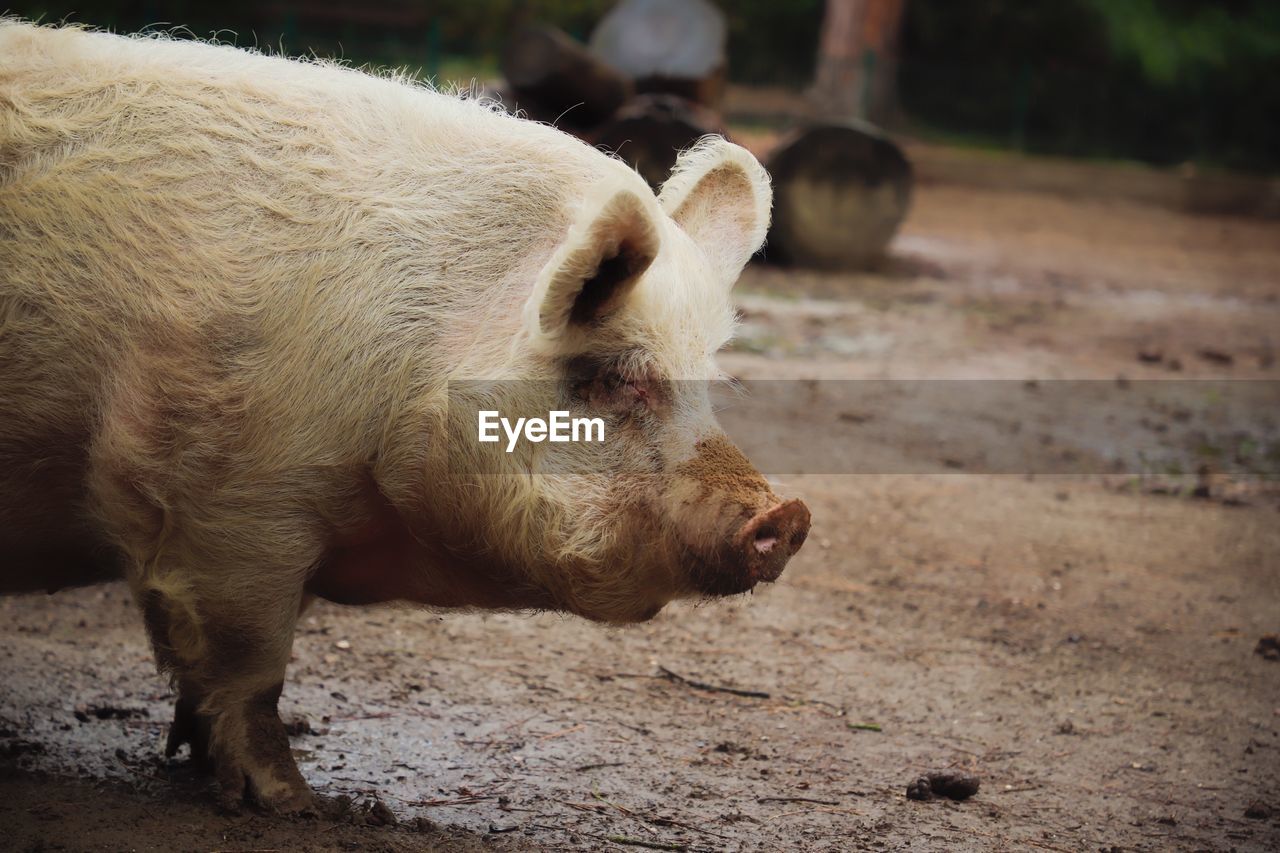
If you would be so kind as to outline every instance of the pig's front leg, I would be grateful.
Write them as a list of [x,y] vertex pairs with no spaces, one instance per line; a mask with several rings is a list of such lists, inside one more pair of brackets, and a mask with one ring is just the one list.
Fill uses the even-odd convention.
[[[145,592],[146,621],[161,669],[173,672],[180,693],[166,752],[173,752],[184,742],[191,744],[193,759],[210,762],[220,788],[220,802],[233,809],[249,798],[276,812],[296,812],[311,806],[313,797],[289,750],[289,740],[276,708],[284,682],[301,595],[300,581],[285,583],[278,570],[265,569],[256,574],[224,569],[210,576],[190,569],[181,574],[196,587],[184,593]],[[150,577],[138,578],[134,583],[155,583],[154,569]],[[239,587],[237,595],[229,587]]]
[[[150,550],[151,560],[138,560],[128,569],[129,581],[140,604],[160,669],[171,674],[180,694],[166,749],[171,755],[184,743],[191,744],[193,760],[211,763],[221,790],[220,802],[233,809],[249,798],[272,810],[295,813],[312,805],[313,796],[295,764],[277,708],[302,596],[306,548],[275,552],[301,558],[298,564],[260,560],[250,567],[203,536],[198,547],[178,530],[169,530],[163,544]],[[306,540],[300,532],[294,541]]]
[[[311,807],[314,799],[292,756],[286,731],[277,711],[298,608],[298,596],[279,589],[279,597],[265,596],[259,588],[250,600],[238,600],[235,613],[229,615],[224,608],[210,608],[204,613],[184,613],[186,606],[170,603],[166,617],[156,617],[155,594],[144,608],[161,668],[173,671],[180,692],[166,750],[171,755],[183,742],[190,743],[194,760],[210,762],[219,784],[221,804],[233,809],[249,798],[274,811],[295,812]],[[184,635],[185,648],[175,648],[175,635]]]
[[[287,735],[277,711],[301,592],[272,587],[262,576],[244,578],[255,583],[249,596],[228,600],[225,573],[216,576],[217,582],[180,595],[152,591],[143,594],[143,610],[160,667],[173,673],[180,693],[165,752],[172,755],[182,743],[189,743],[196,762],[210,762],[219,784],[221,804],[233,809],[249,798],[274,811],[295,812],[311,807],[314,799],[292,756]],[[218,601],[220,606],[200,606],[201,601]],[[148,583],[144,577],[134,583]]]
[[[165,755],[170,758],[176,756],[184,744],[189,747],[191,760],[203,770],[212,771],[213,767],[210,754],[210,733],[212,720],[200,710],[203,699],[201,691],[192,682],[175,679],[179,695],[175,702],[174,715],[166,740]],[[176,666],[170,649],[168,657],[162,656],[160,662],[161,668],[170,671]],[[314,600],[314,596],[307,594],[302,599],[299,610],[299,617]],[[152,626],[149,618],[148,626],[152,633],[153,645],[158,633],[167,632],[167,626]]]
[[310,807],[314,797],[296,766],[277,709],[307,575],[323,554],[324,528],[298,497],[323,495],[333,485],[329,469],[282,470],[264,461],[261,448],[248,447],[243,423],[218,419],[239,413],[238,407],[217,404],[218,381],[198,358],[190,364],[168,350],[161,360],[142,351],[123,366],[101,416],[100,430],[90,449],[89,491],[94,513],[126,557],[126,576],[142,612],[161,671],[170,675],[181,693],[168,749],[191,743],[196,759],[211,759],[225,805],[235,807],[248,797],[273,810],[292,812]]
[[189,745],[192,761],[206,769],[211,769],[209,750],[210,719],[198,711],[201,699],[193,685],[180,683],[178,687],[179,695],[175,703],[174,719],[170,727],[166,741],[165,752],[166,757],[174,757],[183,745]]

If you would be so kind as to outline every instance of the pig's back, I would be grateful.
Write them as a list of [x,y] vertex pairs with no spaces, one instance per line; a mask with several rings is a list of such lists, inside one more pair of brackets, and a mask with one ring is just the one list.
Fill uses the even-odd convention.
[[[69,285],[89,299],[135,300],[160,288],[187,306],[235,296],[274,278],[308,279],[304,267],[330,264],[351,283],[388,289],[442,280],[458,289],[483,288],[526,259],[534,245],[557,240],[567,221],[565,208],[601,177],[627,168],[558,131],[495,112],[484,105],[340,67],[256,55],[225,46],[35,27],[11,22],[0,24],[0,225],[44,245],[19,247],[33,259],[64,274],[68,252],[76,252],[84,273]],[[47,289],[49,280],[32,274],[24,284]],[[285,299],[304,288],[297,284],[276,293]],[[356,266],[379,275],[341,267],[357,256]]]
[[223,408],[236,410],[239,436],[272,435],[304,423],[312,441],[275,448],[283,463],[358,458],[370,450],[349,443],[391,415],[392,381],[420,387],[447,374],[484,328],[485,339],[503,342],[535,272],[566,228],[572,200],[599,178],[623,166],[556,131],[495,113],[485,106],[349,70],[250,54],[227,47],[0,23],[0,412],[0,532],[0,553],[57,534],[56,509],[86,520],[82,491],[88,448],[123,396],[147,396],[137,376],[170,373],[209,396],[210,435]]

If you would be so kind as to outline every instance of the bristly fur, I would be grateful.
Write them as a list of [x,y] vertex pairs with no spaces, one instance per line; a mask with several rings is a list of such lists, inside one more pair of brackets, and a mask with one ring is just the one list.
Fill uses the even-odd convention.
[[[658,200],[628,166],[557,130],[502,114],[492,103],[445,95],[396,73],[372,74],[326,60],[295,60],[154,33],[126,38],[76,27],[42,27],[0,18],[0,461],[0,553],[18,554],[0,573],[43,572],[35,559],[54,543],[93,552],[109,545],[122,553],[138,600],[169,602],[154,612],[166,635],[164,664],[213,685],[222,676],[190,670],[218,642],[246,650],[236,695],[267,689],[279,677],[305,580],[325,556],[333,530],[368,515],[367,477],[425,547],[439,537],[513,573],[500,578],[545,591],[553,605],[605,620],[630,620],[680,591],[680,580],[628,554],[668,536],[662,520],[632,534],[623,525],[652,507],[653,491],[619,489],[607,479],[539,475],[535,459],[513,456],[513,478],[466,477],[468,459],[447,455],[447,382],[457,378],[555,379],[565,356],[581,351],[642,352],[644,369],[670,379],[714,378],[713,356],[733,332],[728,288],[768,228],[769,180],[752,156],[720,139],[706,139],[684,156]],[[614,313],[548,347],[528,325],[530,301],[568,243],[603,238],[655,253]],[[656,455],[672,463],[714,425],[709,412],[690,403]],[[640,201],[618,232],[588,227],[623,193]],[[206,707],[220,703],[209,686]]]
[[[706,576],[715,560],[735,570],[755,523],[779,500],[716,426],[705,388],[672,380],[715,378],[714,355],[733,331],[729,288],[768,227],[768,179],[750,154],[720,139],[706,139],[684,157],[658,200],[628,166],[554,129],[502,114],[490,104],[442,94],[404,78],[150,34],[130,39],[73,27],[42,27],[0,18],[0,591],[57,587],[123,569],[147,622],[159,666],[172,674],[182,696],[170,743],[206,743],[228,804],[249,792],[270,808],[303,809],[311,799],[275,713],[297,616],[311,594],[351,603],[402,599],[440,607],[553,608],[616,623],[652,617],[671,598],[713,588],[743,589],[756,575]],[[608,410],[621,437],[589,459],[582,445],[523,445],[519,452],[482,458],[468,411],[551,411],[566,394],[571,362],[599,365],[585,383],[632,402]],[[449,390],[451,379],[539,380],[483,384],[474,397]],[[807,511],[792,511],[797,543],[807,529]]]

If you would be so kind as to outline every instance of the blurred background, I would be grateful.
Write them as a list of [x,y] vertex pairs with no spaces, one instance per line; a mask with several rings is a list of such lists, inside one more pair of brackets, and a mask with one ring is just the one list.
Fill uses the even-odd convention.
[[1280,4],[1256,0],[1208,3],[1185,0],[719,0],[281,0],[263,3],[234,0],[216,7],[191,0],[69,3],[38,0],[8,11],[41,21],[76,21],[121,32],[156,30],[292,55],[338,58],[354,65],[394,67],[440,86],[497,98],[510,110],[551,123],[629,161],[656,189],[669,174],[678,153],[706,133],[720,133],[751,149],[767,166],[775,183],[774,222],[764,259],[804,268],[860,271],[883,265],[920,183],[936,182],[1140,202],[1178,211],[1280,217],[1280,182],[1270,179],[1280,162]]
[[[297,55],[404,68],[420,78],[490,96],[628,159],[656,186],[683,147],[707,131],[722,131],[760,156],[773,175],[774,217],[763,260],[747,266],[732,294],[742,323],[719,365],[738,380],[777,380],[771,423],[745,406],[720,412],[735,441],[761,463],[829,448],[862,467],[771,469],[813,509],[814,532],[778,583],[734,603],[678,603],[634,631],[609,631],[553,615],[449,614],[316,604],[301,622],[283,705],[303,773],[321,794],[357,799],[354,823],[281,823],[215,814],[191,771],[158,757],[173,699],[153,671],[138,614],[121,584],[0,602],[0,827],[10,849],[498,850],[573,849],[768,850],[1280,849],[1280,654],[1280,477],[1280,1],[1262,0],[300,0],[137,2],[6,0],[11,14],[133,32],[148,28]],[[907,802],[906,785],[938,767],[980,774],[980,796],[956,807]],[[1044,463],[1022,476],[999,476],[1001,455],[1029,449]],[[1106,466],[1116,437],[1138,448],[1137,465]],[[1248,403],[1244,418],[1229,406],[1228,387]]]
[[[869,97],[868,117],[891,128],[951,143],[1080,157],[1134,160],[1161,165],[1182,164],[1268,172],[1280,163],[1280,6],[1266,0],[853,0],[832,4],[851,8],[834,40],[827,57],[819,58],[825,0],[717,0],[727,22],[728,77],[734,84],[808,90],[825,59],[851,57]],[[46,21],[70,20],[129,32],[149,26],[183,26],[195,35],[269,47],[294,55],[342,56],[353,62],[410,67],[422,76],[447,80],[496,79],[505,39],[519,27],[535,21],[555,26],[581,41],[587,40],[614,0],[258,0],[231,0],[217,5],[190,0],[10,0],[9,12]],[[852,20],[856,11],[875,19],[870,27]],[[750,114],[752,106],[733,99],[732,106]],[[845,106],[838,97],[829,96],[830,107]]]

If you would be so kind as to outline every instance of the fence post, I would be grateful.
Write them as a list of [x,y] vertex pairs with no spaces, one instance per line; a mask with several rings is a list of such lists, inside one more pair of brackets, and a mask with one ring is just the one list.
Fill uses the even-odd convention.
[[1024,61],[1020,67],[1016,78],[1013,104],[1011,134],[1011,142],[1014,149],[1021,152],[1025,150],[1026,138],[1026,126],[1030,103],[1031,68],[1029,61]]
[[427,38],[427,47],[426,68],[427,78],[432,81],[433,85],[437,85],[442,62],[441,52],[442,34],[440,21],[439,17],[433,17],[428,29]]
[[863,120],[867,120],[872,110],[873,82],[875,77],[877,62],[877,54],[874,48],[867,48],[863,54],[863,73],[860,81],[856,112],[856,117]]
[[298,26],[297,15],[295,11],[289,11],[284,17],[282,24],[280,48],[282,52],[289,52],[297,49],[297,44]]
[[1211,123],[1209,119],[1209,108],[1203,74],[1199,71],[1192,71],[1193,78],[1192,90],[1194,94],[1196,108],[1194,154],[1195,161],[1199,166],[1210,161],[1212,157],[1209,127]]

